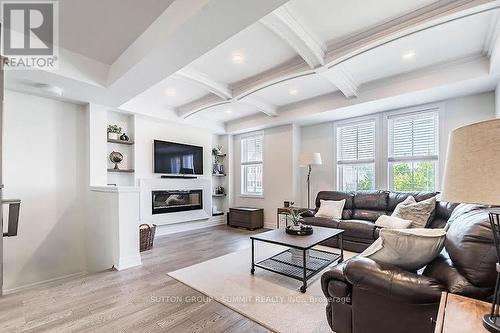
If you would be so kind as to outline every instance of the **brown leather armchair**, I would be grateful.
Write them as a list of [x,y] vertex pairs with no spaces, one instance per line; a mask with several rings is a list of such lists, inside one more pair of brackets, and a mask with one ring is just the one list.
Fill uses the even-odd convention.
[[450,227],[447,233],[445,248],[441,255],[419,272],[410,272],[388,264],[379,263],[367,258],[355,257],[335,267],[323,274],[321,280],[323,292],[329,300],[326,310],[327,319],[332,329],[338,333],[396,333],[400,332],[411,333],[433,332],[439,304],[441,291],[445,291],[479,299],[487,299],[492,295],[496,277],[495,264],[497,260],[491,231],[486,210],[478,207],[459,206],[450,221]]

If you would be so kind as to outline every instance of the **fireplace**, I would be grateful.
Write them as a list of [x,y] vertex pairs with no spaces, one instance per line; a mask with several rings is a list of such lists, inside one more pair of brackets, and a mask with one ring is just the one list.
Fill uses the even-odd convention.
[[203,209],[203,191],[201,190],[176,190],[156,191],[152,191],[152,214],[159,214],[177,212],[195,210]]

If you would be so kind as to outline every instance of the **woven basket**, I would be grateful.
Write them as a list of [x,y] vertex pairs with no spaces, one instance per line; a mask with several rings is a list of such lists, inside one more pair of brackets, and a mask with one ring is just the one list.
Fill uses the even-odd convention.
[[140,236],[140,252],[150,250],[153,246],[154,237],[155,235],[156,226],[154,223],[151,227],[149,224],[142,224],[139,226]]

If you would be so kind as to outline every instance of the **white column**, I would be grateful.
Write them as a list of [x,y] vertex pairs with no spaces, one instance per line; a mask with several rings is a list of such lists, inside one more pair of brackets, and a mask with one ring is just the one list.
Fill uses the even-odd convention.
[[140,192],[138,187],[129,187],[125,186],[121,187],[107,186],[91,186],[89,197],[89,218],[87,226],[87,267],[89,272],[94,272],[99,271],[113,267],[118,270],[122,270],[128,268],[141,265],[141,259],[139,251],[139,214]]

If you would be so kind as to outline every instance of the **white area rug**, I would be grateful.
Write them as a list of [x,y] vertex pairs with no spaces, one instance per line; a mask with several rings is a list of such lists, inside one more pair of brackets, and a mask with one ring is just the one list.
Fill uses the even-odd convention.
[[[257,267],[254,275],[250,275],[251,261],[251,249],[249,248],[169,273],[168,275],[216,300],[273,331],[286,333],[297,332],[331,332],[326,319],[325,308],[327,301],[322,292],[320,282],[321,272],[308,281],[308,287],[305,295],[299,291],[302,282],[261,269]],[[256,241],[256,261],[260,260],[283,251],[284,247]],[[344,251],[344,259],[352,257],[355,253]],[[327,247],[317,246],[324,250],[338,252],[339,250]]]

